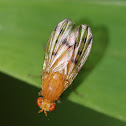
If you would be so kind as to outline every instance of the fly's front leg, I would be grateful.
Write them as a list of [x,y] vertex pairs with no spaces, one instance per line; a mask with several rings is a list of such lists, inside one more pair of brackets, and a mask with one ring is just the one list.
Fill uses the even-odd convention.
[[37,112],[40,113],[44,111],[42,109]]
[[47,112],[45,110],[44,112],[45,116],[47,116]]

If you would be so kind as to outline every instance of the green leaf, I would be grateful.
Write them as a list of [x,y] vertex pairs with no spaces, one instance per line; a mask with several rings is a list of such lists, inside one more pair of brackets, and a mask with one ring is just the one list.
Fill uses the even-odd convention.
[[29,0],[25,1],[25,0],[20,1],[16,0],[1,0],[0,3],[0,71],[19,79],[24,81],[31,85],[37,87],[41,87],[41,78],[37,78],[40,76],[41,77],[42,66],[46,44],[49,36],[51,32],[55,26],[58,22],[65,18],[70,18],[75,21],[77,25],[82,24],[88,24],[92,28],[93,34],[93,47],[90,55],[85,65],[79,73],[75,80],[74,79],[72,90],[70,88],[66,90],[63,94],[63,96],[66,96],[68,100],[81,105],[82,106],[86,106],[100,112],[124,121],[126,121],[126,102],[125,98],[126,94],[126,81],[125,77],[126,73],[125,69],[126,59],[125,53],[126,41],[125,32],[126,22],[126,18],[125,14],[126,10],[126,3],[122,1],[119,5],[118,2],[114,3],[114,1],[108,2],[97,2],[89,3],[85,2],[67,1],[62,2],[54,1],[47,1],[49,2],[38,0]]

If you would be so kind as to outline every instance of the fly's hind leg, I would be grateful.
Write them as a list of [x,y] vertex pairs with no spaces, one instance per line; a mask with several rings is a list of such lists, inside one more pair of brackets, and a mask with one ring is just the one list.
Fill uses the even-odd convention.
[[[73,87],[70,80],[66,79],[65,88],[66,90],[70,85],[70,90],[74,89],[73,88]],[[83,97],[83,95],[78,92],[74,90],[72,91],[76,93],[75,94],[79,96],[79,97]]]
[[78,97],[83,97],[83,95],[77,91],[74,91],[76,95],[80,96]]

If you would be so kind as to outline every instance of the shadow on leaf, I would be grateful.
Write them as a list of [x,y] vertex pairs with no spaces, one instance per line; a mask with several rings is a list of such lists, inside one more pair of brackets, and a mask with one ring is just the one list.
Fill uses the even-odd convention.
[[[80,93],[75,91],[77,87],[81,84],[83,83],[86,78],[98,64],[104,56],[105,53],[108,46],[109,40],[109,35],[107,27],[103,25],[95,26],[89,21],[87,19],[83,19],[83,20],[78,21],[76,26],[77,26],[81,24],[86,24],[90,26],[92,30],[93,36],[93,43],[92,47],[91,52],[85,64],[82,68],[73,82],[71,86],[72,86],[72,91],[74,91],[78,94],[81,96],[81,94],[79,94]],[[69,88],[63,93],[62,97],[67,97],[71,92],[71,88]]]
[[1,123],[5,126],[11,126],[9,125],[18,126],[26,126],[30,125],[31,126],[40,125],[44,125],[48,126],[52,125],[56,126],[73,125],[73,126],[80,125],[93,126],[91,125],[102,126],[125,126],[126,124],[110,117],[104,115],[96,112],[87,108],[71,102],[65,99],[63,103],[57,104],[57,107],[55,111],[48,113],[48,117],[45,117],[44,113],[39,114],[37,113],[39,109],[36,104],[36,100],[38,96],[37,91],[38,93],[38,88],[30,86],[28,84],[13,78],[4,74],[0,73],[1,92],[1,117]]

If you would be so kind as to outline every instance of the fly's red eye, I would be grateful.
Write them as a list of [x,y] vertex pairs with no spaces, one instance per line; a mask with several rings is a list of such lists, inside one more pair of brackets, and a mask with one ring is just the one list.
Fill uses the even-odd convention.
[[42,103],[42,101],[41,97],[38,97],[37,100],[37,106],[40,107]]
[[56,103],[55,103],[50,106],[49,111],[51,111],[55,110],[56,106]]

